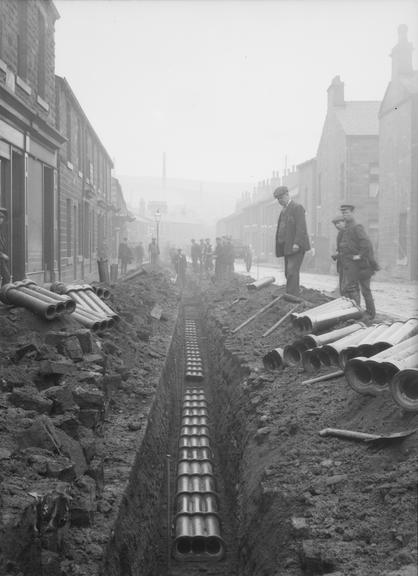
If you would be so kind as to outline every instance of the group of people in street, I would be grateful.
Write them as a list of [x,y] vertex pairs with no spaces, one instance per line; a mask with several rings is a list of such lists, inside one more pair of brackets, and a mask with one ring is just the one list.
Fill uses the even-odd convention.
[[[357,223],[354,215],[355,207],[350,204],[343,204],[340,208],[341,214],[334,218],[333,222],[338,231],[336,253],[331,256],[337,263],[340,294],[353,299],[359,306],[362,294],[365,304],[366,312],[370,319],[374,318],[376,313],[374,302],[370,287],[371,276],[380,268],[375,259],[372,243],[363,226]],[[305,213],[303,206],[292,200],[287,186],[280,186],[274,190],[273,195],[282,207],[279,217],[276,233],[275,244],[276,257],[284,257],[284,263],[286,282],[286,291],[290,294],[298,296],[300,289],[300,270],[305,254],[310,248],[310,244],[307,229]]]
[[[142,241],[133,247],[129,246],[127,237],[125,237],[118,247],[118,260],[120,264],[120,269],[121,275],[125,275],[127,272],[128,265],[135,261],[136,266],[142,266],[145,258],[145,249]],[[158,263],[160,251],[157,243],[156,238],[152,238],[148,246],[148,255],[150,264],[155,267]]]
[[215,241],[215,282],[222,282],[231,278],[234,272],[235,254],[234,246],[231,237],[225,236],[221,237],[217,237]]
[[209,238],[204,239],[200,239],[198,244],[195,239],[191,239],[190,253],[192,264],[192,268],[195,273],[202,272],[210,273],[213,269],[213,250],[212,245]]

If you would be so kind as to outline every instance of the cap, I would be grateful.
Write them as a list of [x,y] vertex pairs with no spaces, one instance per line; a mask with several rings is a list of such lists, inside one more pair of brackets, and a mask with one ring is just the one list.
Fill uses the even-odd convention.
[[282,195],[290,193],[287,187],[285,186],[279,186],[274,190],[273,195],[276,198],[280,198]]
[[7,217],[8,216],[8,212],[6,208],[2,207],[0,207],[0,214],[3,214],[4,217]]
[[344,222],[344,217],[341,215],[337,215],[332,219],[332,223],[336,224],[336,223],[340,222]]
[[355,206],[351,204],[342,204],[340,207],[340,209],[341,211],[346,210],[354,211],[355,210]]

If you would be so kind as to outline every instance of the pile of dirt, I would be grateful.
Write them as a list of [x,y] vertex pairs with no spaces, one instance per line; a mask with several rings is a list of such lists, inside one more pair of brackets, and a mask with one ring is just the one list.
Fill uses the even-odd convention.
[[167,274],[149,269],[128,282],[120,282],[112,288],[111,305],[122,319],[114,328],[94,334],[83,328],[72,317],[46,322],[23,308],[0,306],[0,509],[0,573],[8,576],[35,575],[90,576],[96,573],[102,558],[138,446],[141,441],[177,316],[178,296]]
[[[289,320],[264,339],[261,335],[294,305],[282,300],[235,334],[231,331],[282,292],[284,287],[270,286],[258,291],[249,291],[243,278],[235,277],[230,283],[219,286],[201,285],[210,318],[214,319],[224,346],[247,371],[247,376],[232,385],[228,403],[222,396],[220,433],[232,443],[239,456],[239,476],[235,492],[240,543],[240,576],[323,574],[363,576],[416,575],[417,547],[417,481],[418,448],[415,434],[398,444],[373,447],[366,444],[318,435],[323,428],[330,427],[384,434],[418,427],[418,414],[404,413],[393,401],[388,390],[375,397],[359,395],[348,386],[344,377],[309,385],[302,384],[307,375],[298,367],[289,367],[276,371],[264,370],[261,357],[271,349],[291,343],[296,337]],[[316,306],[328,298],[317,291],[303,289],[301,296]]]

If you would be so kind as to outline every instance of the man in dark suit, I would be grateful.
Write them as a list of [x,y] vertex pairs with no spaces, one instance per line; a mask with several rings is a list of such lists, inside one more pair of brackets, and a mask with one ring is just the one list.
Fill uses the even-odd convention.
[[300,268],[306,251],[310,250],[310,245],[307,230],[305,215],[305,211],[302,205],[298,204],[290,199],[288,188],[285,186],[281,186],[275,189],[273,195],[282,207],[277,226],[275,247],[277,257],[284,257],[285,264],[286,292],[294,295],[298,295],[300,290],[299,281]]

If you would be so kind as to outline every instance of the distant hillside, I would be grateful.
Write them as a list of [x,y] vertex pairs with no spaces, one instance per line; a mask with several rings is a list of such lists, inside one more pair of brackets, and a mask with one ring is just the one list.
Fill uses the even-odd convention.
[[116,175],[122,186],[124,196],[129,205],[137,211],[141,197],[147,202],[153,200],[166,201],[169,206],[187,205],[187,211],[194,214],[198,220],[211,224],[234,211],[236,202],[244,191],[250,190],[250,184],[242,183],[202,182],[190,180],[168,179],[164,188],[161,179],[148,177],[138,177],[126,175]]

